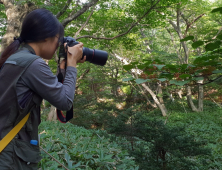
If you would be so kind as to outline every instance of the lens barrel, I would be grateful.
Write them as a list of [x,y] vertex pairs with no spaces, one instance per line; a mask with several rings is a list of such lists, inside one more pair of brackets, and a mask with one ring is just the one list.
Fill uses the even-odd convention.
[[108,53],[105,51],[94,49],[92,49],[86,48],[84,46],[83,51],[83,55],[82,60],[83,58],[86,54],[86,61],[87,61],[94,64],[103,66],[105,65],[108,58]]

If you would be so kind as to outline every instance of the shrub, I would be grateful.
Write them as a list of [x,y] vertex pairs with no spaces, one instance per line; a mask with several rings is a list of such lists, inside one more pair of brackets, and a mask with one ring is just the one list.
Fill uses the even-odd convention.
[[[124,169],[135,170],[139,168],[135,163],[134,158],[129,155],[126,150],[124,150],[115,142],[111,142],[107,139],[102,136],[98,135],[99,131],[91,130],[87,130],[81,127],[78,127],[70,123],[63,124],[59,122],[49,122],[45,121],[39,126],[39,130],[41,133],[40,145],[49,153],[63,164],[70,169],[85,169],[89,170],[100,169],[104,170],[109,169]],[[42,150],[42,159],[39,165],[42,169],[52,170],[57,169],[63,169],[58,163],[53,160],[46,154]]]
[[[164,124],[164,121],[149,118],[138,112],[134,113],[133,109],[128,109],[127,111],[119,115],[114,121],[110,123],[109,132],[119,135],[127,137],[128,141],[128,145],[121,144],[123,148],[127,149],[132,156],[136,158],[136,162],[140,165],[140,169],[171,170],[181,170],[194,169],[195,165],[197,168],[199,162],[195,159],[201,155],[210,155],[210,150],[207,148],[205,148],[205,141],[196,141],[194,137],[185,132],[185,127],[181,126],[169,126]],[[201,164],[207,163],[204,159]]]

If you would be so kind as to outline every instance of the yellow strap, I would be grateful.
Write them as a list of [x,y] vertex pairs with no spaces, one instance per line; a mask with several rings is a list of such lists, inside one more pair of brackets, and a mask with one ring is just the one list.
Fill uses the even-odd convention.
[[29,113],[13,128],[0,142],[0,154],[2,151],[9,143],[16,135],[21,129],[27,121],[29,117],[30,113]]

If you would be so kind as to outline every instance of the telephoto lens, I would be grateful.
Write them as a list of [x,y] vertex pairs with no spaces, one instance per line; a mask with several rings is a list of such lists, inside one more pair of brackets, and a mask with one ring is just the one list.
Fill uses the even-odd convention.
[[[105,65],[108,58],[108,53],[105,51],[83,47],[83,54],[82,59],[83,59],[85,55],[86,57],[86,61],[87,61],[94,64],[103,66]],[[62,54],[60,55],[66,56],[65,51],[63,44],[66,43],[67,43],[68,46],[71,47],[80,43],[73,38],[71,37],[64,37],[63,40],[63,42],[60,48],[62,47],[64,49],[60,50],[62,51]]]
[[108,53],[105,51],[94,49],[85,48],[84,46],[83,51],[83,58],[86,54],[86,61],[90,61],[89,62],[94,64],[103,66],[105,65],[108,58]]

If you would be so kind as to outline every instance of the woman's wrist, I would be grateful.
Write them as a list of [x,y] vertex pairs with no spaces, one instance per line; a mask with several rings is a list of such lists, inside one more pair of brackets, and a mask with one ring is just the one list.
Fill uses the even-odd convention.
[[74,62],[70,63],[68,61],[67,66],[69,66],[76,67],[77,63],[78,62]]

